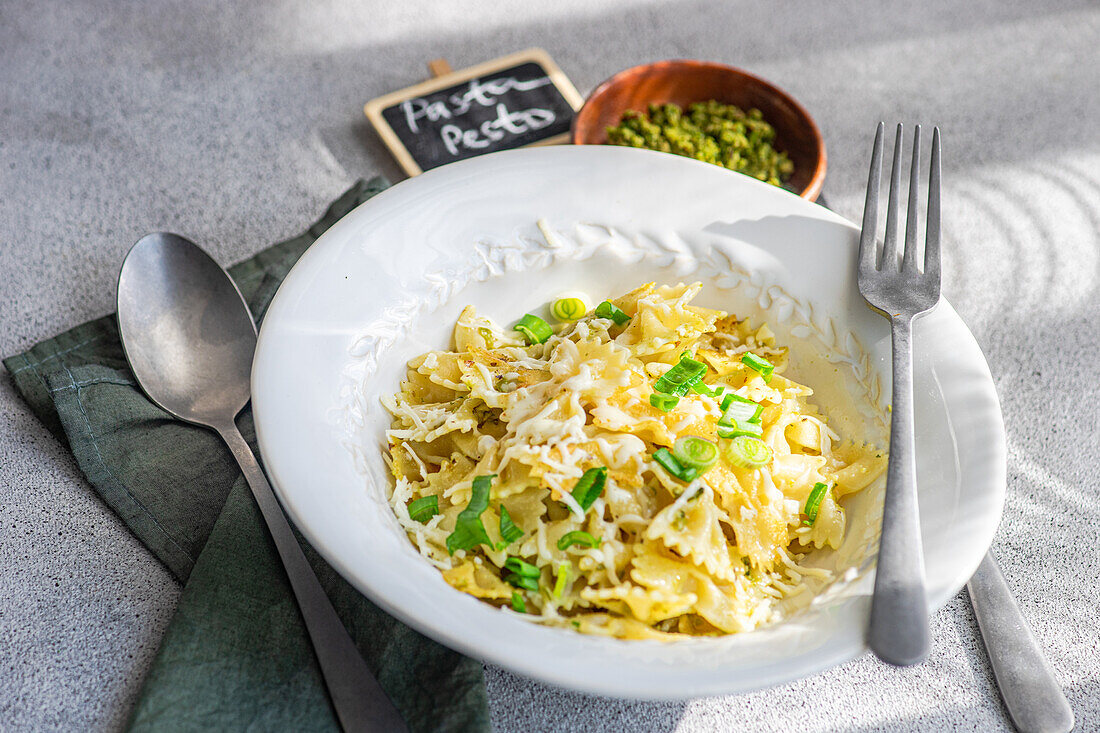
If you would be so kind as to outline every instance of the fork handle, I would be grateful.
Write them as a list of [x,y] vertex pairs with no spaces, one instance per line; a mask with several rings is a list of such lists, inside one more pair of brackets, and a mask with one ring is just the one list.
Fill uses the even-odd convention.
[[216,428],[238,462],[251,489],[281,559],[300,610],[341,728],[347,733],[355,733],[376,731],[395,732],[407,730],[404,721],[371,672],[340,619],[313,571],[251,449],[234,424],[230,422]]
[[967,587],[979,627],[1001,695],[1013,721],[1020,733],[1067,733],[1074,728],[1074,714],[1038,643],[1032,634],[1003,576],[991,554],[986,554]]
[[905,666],[924,661],[929,649],[928,610],[924,582],[924,567],[916,484],[913,408],[912,316],[892,316],[893,375],[890,450],[882,527],[868,637],[869,646],[880,659],[894,665]]

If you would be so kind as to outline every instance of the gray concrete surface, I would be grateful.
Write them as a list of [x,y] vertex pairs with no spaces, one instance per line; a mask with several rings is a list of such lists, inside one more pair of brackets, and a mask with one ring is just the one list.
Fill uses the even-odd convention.
[[[747,67],[794,93],[815,114],[829,145],[828,198],[838,211],[858,219],[872,126],[879,119],[940,124],[945,142],[946,295],[968,323],[988,357],[1003,403],[1010,452],[1008,502],[994,549],[1085,730],[1100,728],[1100,564],[1097,436],[1100,381],[1100,7],[1087,0],[1061,2],[705,2],[698,0],[387,2],[53,0],[0,5],[0,352],[6,355],[110,309],[117,267],[130,244],[150,229],[187,233],[227,264],[299,229],[353,178],[377,172],[400,176],[360,114],[366,99],[419,80],[429,59],[445,55],[456,68],[537,44],[549,50],[583,93],[614,72],[639,62],[671,57],[709,58]],[[112,730],[122,726],[178,597],[179,587],[91,493],[66,451],[35,421],[4,378],[0,380],[0,729]],[[1003,730],[1007,725],[964,593],[933,617],[934,653],[922,667],[897,671],[865,658],[805,680],[755,694],[671,704],[646,704],[584,697],[551,689],[496,669],[487,670],[493,718],[497,730]]]

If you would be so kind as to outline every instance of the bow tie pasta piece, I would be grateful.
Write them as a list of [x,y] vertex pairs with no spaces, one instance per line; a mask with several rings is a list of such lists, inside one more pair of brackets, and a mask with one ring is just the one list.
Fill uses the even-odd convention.
[[675,636],[658,630],[649,625],[634,619],[598,613],[584,613],[569,619],[569,625],[581,633],[625,639],[636,640],[668,640],[676,638]]
[[846,445],[839,452],[845,465],[836,470],[836,493],[838,497],[861,491],[882,475],[888,466],[888,457],[885,451],[877,450],[872,446],[860,446]]
[[507,347],[521,347],[525,345],[524,341],[515,334],[507,334],[491,319],[478,315],[474,306],[469,305],[464,308],[455,326],[453,337],[456,353],[462,353],[474,348],[479,348],[491,350]]
[[650,283],[623,297],[623,302],[628,305],[622,310],[634,314],[625,329],[616,339],[616,343],[629,348],[634,355],[644,360],[656,358],[674,364],[682,351],[690,347],[702,335],[713,331],[715,321],[725,316],[724,312],[687,305],[702,288],[702,284],[655,287]]
[[712,578],[692,563],[670,557],[652,548],[646,548],[643,553],[634,558],[631,579],[639,585],[671,595],[686,597],[690,593],[697,598],[691,610],[719,630],[729,633],[751,629],[753,616],[758,613],[766,615],[765,605],[770,608],[770,600],[743,576],[731,583],[722,583]]
[[643,535],[646,540],[660,543],[678,555],[705,569],[708,574],[717,579],[732,581],[739,575],[744,576],[744,568],[739,557],[731,557],[734,553],[720,525],[723,518],[728,525],[729,519],[714,503],[712,490],[705,484],[692,494],[686,493],[656,515]]
[[615,610],[621,615],[631,615],[640,622],[650,625],[679,616],[691,610],[698,599],[693,593],[679,594],[625,583],[611,588],[586,588],[581,591],[581,598],[596,605]]
[[736,539],[738,553],[749,559],[754,568],[770,569],[776,566],[790,541],[788,530],[792,514],[797,515],[797,509],[785,502],[783,494],[773,485],[769,486],[761,471],[738,469],[720,465],[707,474],[706,480],[713,489],[716,502],[723,511]]
[[510,599],[512,594],[512,587],[503,582],[498,575],[472,560],[463,560],[450,569],[444,570],[442,574],[447,583],[456,589],[483,599],[494,600]]

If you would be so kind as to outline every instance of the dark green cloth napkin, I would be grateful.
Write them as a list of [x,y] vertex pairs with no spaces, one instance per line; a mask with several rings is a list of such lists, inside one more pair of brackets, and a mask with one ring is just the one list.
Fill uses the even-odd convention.
[[[122,352],[114,315],[85,323],[3,362],[31,409],[59,439],[66,440],[94,489],[125,523],[185,585],[177,611],[139,697],[129,725],[134,730],[240,730],[331,731],[338,728],[313,652],[279,559],[249,491],[231,455],[213,432],[177,421],[151,403],[137,387]],[[303,542],[315,571],[373,671],[414,731],[489,730],[486,692],[481,665],[433,642],[387,615],[356,591]],[[354,184],[305,234],[273,246],[229,270],[257,318],[261,317],[282,279],[305,250],[338,219],[389,184],[379,178]],[[247,409],[237,422],[254,446],[251,415]]]

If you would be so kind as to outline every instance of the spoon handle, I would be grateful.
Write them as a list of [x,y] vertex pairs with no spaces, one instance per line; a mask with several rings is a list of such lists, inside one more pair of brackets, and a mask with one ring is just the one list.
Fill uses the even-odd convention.
[[1065,696],[1018,606],[1003,576],[991,554],[987,554],[966,586],[1002,697],[1014,723],[1021,733],[1067,733],[1074,728],[1074,715]]
[[367,666],[317,579],[252,451],[234,424],[230,423],[216,428],[238,462],[250,487],[278,551],[300,609],[341,727],[348,733],[363,731],[407,731],[404,721]]

